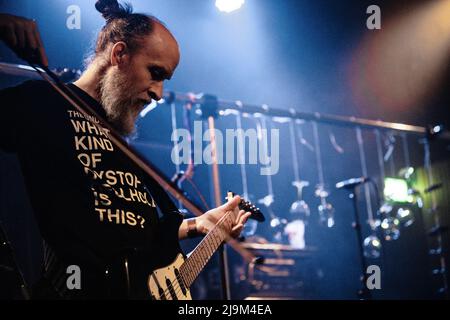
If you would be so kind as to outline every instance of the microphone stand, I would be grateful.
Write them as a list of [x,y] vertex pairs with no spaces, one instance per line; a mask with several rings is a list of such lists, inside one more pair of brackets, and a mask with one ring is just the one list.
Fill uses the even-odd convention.
[[357,184],[351,185],[347,188],[350,190],[349,198],[353,200],[352,201],[354,209],[354,221],[352,224],[352,226],[355,230],[357,238],[359,259],[360,259],[361,273],[360,278],[361,284],[361,288],[357,291],[358,297],[362,300],[368,300],[373,299],[369,289],[367,287],[367,274],[366,272],[367,268],[366,261],[364,256],[363,237],[362,235],[360,219],[358,207],[358,201],[357,197],[356,188],[359,185]]

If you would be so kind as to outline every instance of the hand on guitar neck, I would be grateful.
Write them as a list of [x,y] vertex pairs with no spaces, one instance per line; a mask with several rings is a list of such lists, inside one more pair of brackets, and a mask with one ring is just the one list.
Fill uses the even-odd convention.
[[[239,210],[239,205],[241,202],[240,196],[228,197],[228,202],[216,208],[210,210],[195,219],[196,231],[197,235],[205,235],[217,225],[217,223],[230,212],[230,216],[221,226],[224,232],[228,234],[233,238],[237,238],[242,231],[246,222],[252,213],[244,210]],[[188,226],[189,222],[187,220],[184,226],[180,227],[180,238],[184,238],[188,234],[190,227]]]
[[186,257],[180,252],[172,263],[162,268],[155,270],[148,276],[147,283],[148,288],[151,298],[157,300],[188,300],[192,298],[189,289],[212,256],[222,243],[232,237],[238,237],[242,230],[245,223],[251,215],[258,221],[265,221],[262,213],[252,204],[243,200],[238,196],[233,196],[232,193],[228,193],[228,202],[223,205],[211,210],[196,218],[198,232],[206,235],[191,253]]

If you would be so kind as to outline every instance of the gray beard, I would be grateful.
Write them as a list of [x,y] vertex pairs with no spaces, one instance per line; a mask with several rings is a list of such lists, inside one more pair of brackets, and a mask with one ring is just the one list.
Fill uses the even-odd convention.
[[120,134],[124,136],[132,136],[136,131],[135,122],[139,112],[142,109],[143,103],[140,99],[134,98],[133,87],[129,80],[128,75],[110,67],[101,78],[97,91],[99,95],[100,101],[106,113],[107,119]]

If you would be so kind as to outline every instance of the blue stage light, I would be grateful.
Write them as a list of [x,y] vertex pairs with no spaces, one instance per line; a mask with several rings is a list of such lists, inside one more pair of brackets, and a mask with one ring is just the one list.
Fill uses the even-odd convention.
[[236,10],[240,9],[245,2],[245,0],[216,0],[215,4],[218,9],[223,12],[229,13]]

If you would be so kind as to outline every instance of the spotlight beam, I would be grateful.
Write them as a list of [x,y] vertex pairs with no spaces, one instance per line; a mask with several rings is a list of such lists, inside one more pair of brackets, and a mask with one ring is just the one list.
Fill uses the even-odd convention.
[[218,9],[222,12],[224,12],[229,13],[237,10],[240,9],[245,2],[245,0],[216,0],[215,4]]

